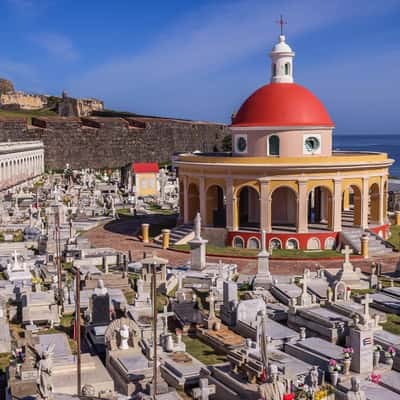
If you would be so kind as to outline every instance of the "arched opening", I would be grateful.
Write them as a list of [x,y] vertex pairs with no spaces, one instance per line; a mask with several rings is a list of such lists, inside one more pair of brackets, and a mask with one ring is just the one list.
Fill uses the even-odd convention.
[[238,211],[239,209],[239,227],[247,229],[258,229],[260,225],[260,208],[259,195],[257,191],[253,188],[249,186],[245,186],[241,188],[238,196],[239,202]]
[[290,63],[285,63],[285,75],[290,75]]
[[200,204],[199,191],[197,185],[193,183],[191,183],[190,185],[189,183],[188,194],[188,219],[191,223],[193,221],[197,213],[199,212],[200,208]]
[[276,76],[277,74],[277,67],[275,63],[273,63],[273,76]]
[[380,208],[380,191],[379,186],[377,183],[373,183],[369,189],[369,218],[371,223],[374,224],[379,224],[380,220],[379,212]]
[[308,198],[308,227],[316,229],[324,229],[331,230],[333,226],[333,214],[332,209],[333,199],[331,191],[327,188],[323,186],[317,186],[312,189],[309,193]]
[[280,230],[285,230],[296,231],[297,223],[297,196],[296,192],[292,189],[288,187],[279,187],[272,193],[271,212],[271,218],[273,229]]
[[268,142],[268,154],[271,156],[279,156],[280,154],[280,140],[278,136],[277,135],[273,135],[269,137]]
[[207,208],[206,223],[207,225],[217,227],[226,227],[226,211],[224,199],[224,193],[222,188],[217,185],[213,185],[208,188],[206,195]]
[[350,185],[344,189],[342,196],[342,227],[360,227],[362,223],[361,218],[362,210],[361,191],[358,186],[354,185]]

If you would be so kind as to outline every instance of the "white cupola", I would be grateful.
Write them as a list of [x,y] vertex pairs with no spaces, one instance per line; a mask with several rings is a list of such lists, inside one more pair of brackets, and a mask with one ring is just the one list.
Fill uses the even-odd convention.
[[271,83],[293,83],[293,58],[295,54],[290,47],[285,41],[285,36],[280,34],[279,38],[279,42],[275,45],[270,53],[271,61],[272,59],[271,72]]

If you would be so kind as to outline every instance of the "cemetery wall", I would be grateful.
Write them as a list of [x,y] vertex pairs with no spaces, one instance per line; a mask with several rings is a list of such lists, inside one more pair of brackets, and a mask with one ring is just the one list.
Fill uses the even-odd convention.
[[88,168],[118,168],[133,162],[169,162],[174,152],[199,150],[204,151],[222,150],[222,139],[229,133],[226,125],[209,123],[157,118],[121,118],[91,117],[81,118],[43,117],[37,118],[33,117],[31,125],[21,118],[0,118],[0,141],[42,140],[45,146],[45,164],[47,168],[56,169],[63,169],[68,162],[73,169]]

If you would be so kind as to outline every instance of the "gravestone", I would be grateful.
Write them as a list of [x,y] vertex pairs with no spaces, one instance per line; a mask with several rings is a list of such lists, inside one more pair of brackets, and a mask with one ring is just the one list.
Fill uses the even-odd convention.
[[351,370],[358,373],[370,373],[373,369],[373,348],[374,346],[373,329],[370,328],[367,323],[369,321],[364,321],[364,324],[355,324],[355,326],[350,328],[350,347],[352,347],[354,351],[351,366]]
[[270,289],[272,284],[272,278],[271,274],[269,270],[269,257],[270,255],[266,249],[266,234],[265,230],[262,230],[262,237],[261,242],[262,248],[261,252],[257,255],[257,265],[258,269],[255,277],[252,284],[253,288],[259,288]]
[[236,321],[236,311],[238,303],[238,292],[237,283],[233,281],[223,281],[223,303],[220,308],[220,317],[223,323],[229,326],[233,326]]
[[96,289],[91,297],[91,304],[90,308],[91,312],[91,323],[94,325],[108,325],[110,322],[110,297],[107,290],[103,285],[102,280],[99,280],[99,287]]

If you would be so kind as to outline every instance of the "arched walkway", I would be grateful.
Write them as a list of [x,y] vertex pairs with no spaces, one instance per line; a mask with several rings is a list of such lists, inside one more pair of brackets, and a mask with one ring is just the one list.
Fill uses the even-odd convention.
[[224,191],[220,186],[216,185],[212,185],[207,189],[206,196],[206,211],[207,209],[206,218],[206,225],[217,227],[226,227],[226,211],[224,197]]
[[377,183],[373,183],[369,189],[369,218],[371,223],[374,224],[379,224],[380,218],[380,193],[379,186]]
[[239,224],[239,228],[246,228],[244,229],[254,228],[258,229],[260,226],[260,204],[259,195],[257,191],[253,188],[249,186],[243,186],[239,191],[238,196]]
[[311,228],[323,229],[332,230],[333,228],[333,211],[332,213],[333,197],[331,191],[327,188],[323,186],[317,186],[310,191],[308,195],[308,227]]
[[361,191],[359,187],[355,185],[350,185],[343,190],[342,201],[342,227],[360,227],[362,224],[362,204]]
[[193,183],[189,183],[188,194],[188,220],[192,223],[196,215],[199,212],[200,208],[200,202],[199,191],[197,185]]
[[271,217],[272,225],[273,229],[280,230],[296,230],[297,226],[297,196],[296,192],[292,189],[288,187],[279,187],[273,191],[272,195],[271,208]]

